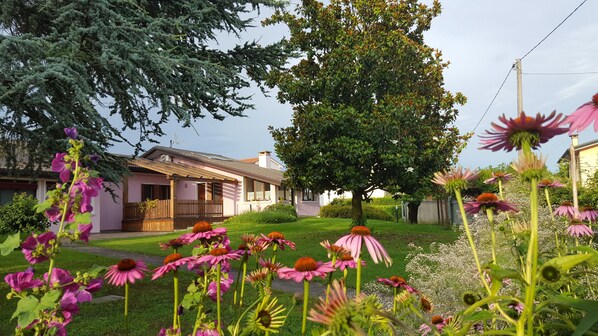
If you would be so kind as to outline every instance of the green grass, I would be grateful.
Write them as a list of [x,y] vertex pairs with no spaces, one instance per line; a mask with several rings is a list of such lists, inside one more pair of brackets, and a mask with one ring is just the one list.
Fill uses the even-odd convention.
[[[275,224],[236,224],[226,225],[232,246],[237,246],[240,242],[240,236],[244,233],[262,233],[267,234],[272,231],[279,231],[285,234],[286,239],[296,242],[297,250],[286,249],[278,252],[277,260],[292,268],[297,259],[303,256],[310,256],[323,261],[327,260],[326,251],[318,244],[325,239],[333,243],[342,236],[348,233],[350,223],[350,219],[326,218],[301,218],[298,222]],[[363,282],[375,281],[379,277],[389,277],[393,275],[405,275],[405,258],[409,252],[408,244],[413,243],[427,250],[432,242],[448,243],[457,239],[458,233],[441,227],[437,225],[415,225],[374,220],[368,220],[368,226],[373,230],[373,234],[388,251],[393,260],[393,264],[389,269],[382,264],[374,264],[368,256],[363,257],[367,264],[363,274]],[[166,256],[169,252],[161,250],[157,244],[179,236],[180,232],[147,237],[91,241],[91,245],[152,255]],[[350,272],[348,285],[354,285],[354,274]],[[191,253],[188,247],[183,253]]]

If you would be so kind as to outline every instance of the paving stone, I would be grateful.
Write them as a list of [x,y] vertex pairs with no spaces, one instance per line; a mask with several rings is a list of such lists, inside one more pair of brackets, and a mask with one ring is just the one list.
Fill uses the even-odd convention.
[[119,301],[123,300],[126,298],[124,296],[114,295],[106,295],[108,296],[104,296],[95,298],[94,297],[91,303],[101,303]]

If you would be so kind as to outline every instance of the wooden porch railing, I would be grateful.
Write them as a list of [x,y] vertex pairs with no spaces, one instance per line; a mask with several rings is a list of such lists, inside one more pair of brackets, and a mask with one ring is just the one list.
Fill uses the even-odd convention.
[[[124,208],[124,216],[123,220],[165,219],[172,218],[170,208],[170,200],[154,200],[149,203],[145,202],[139,203],[125,203]],[[198,218],[223,217],[223,205],[221,201],[208,201],[186,200],[177,200],[175,207],[175,218]]]

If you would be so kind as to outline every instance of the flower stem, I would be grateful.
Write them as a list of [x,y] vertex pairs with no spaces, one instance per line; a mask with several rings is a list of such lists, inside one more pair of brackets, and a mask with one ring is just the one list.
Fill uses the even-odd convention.
[[243,302],[244,292],[245,280],[247,269],[247,259],[242,265],[242,270],[241,287],[239,303],[239,306],[242,306]]
[[216,285],[216,292],[217,314],[217,328],[219,335],[222,335],[221,326],[221,283],[220,285],[221,277],[221,264],[219,263],[217,264]]
[[394,293],[393,298],[393,314],[396,314],[397,306],[397,287],[394,287],[393,289]]
[[301,334],[305,336],[306,330],[306,324],[307,312],[309,296],[309,281],[305,280],[304,281],[304,293],[303,302],[302,321],[302,325]]
[[494,223],[495,225],[493,218],[493,210],[489,208],[486,209],[486,214],[488,218],[490,224],[491,230],[491,240],[492,246],[491,244],[492,260],[495,265],[497,263],[496,258],[496,241]]
[[361,256],[359,255],[356,261],[356,296],[357,298],[360,294],[361,290],[360,291],[361,283],[361,275],[362,269],[361,260]]
[[128,281],[125,281],[125,296],[124,311],[125,327],[125,331],[128,336],[128,315],[129,295],[129,285]]
[[[334,272],[330,272],[328,276],[326,291],[325,296],[325,302],[328,303],[329,301],[329,295],[331,288],[332,277]],[[332,258],[331,263],[332,267],[334,267],[336,262],[336,255],[333,255]]]
[[554,215],[552,209],[552,205],[550,200],[549,191],[547,187],[545,189],[544,187],[545,196],[547,203],[548,208],[551,216],[552,221],[554,221]]
[[484,278],[482,271],[480,262],[478,256],[476,247],[471,233],[469,227],[466,215],[463,204],[461,192],[459,189],[455,189],[455,194],[463,221],[464,227],[472,252],[481,281],[483,285],[486,289],[488,293],[492,293],[490,289]]
[[533,320],[534,302],[536,287],[536,282],[538,262],[538,195],[537,186],[538,182],[537,178],[532,178],[530,184],[531,184],[530,201],[531,216],[530,221],[530,238],[526,260],[526,274],[525,274],[527,286],[525,296],[524,311],[523,311],[517,326],[518,332],[522,332],[525,327],[525,322],[527,322],[527,331],[529,334],[533,334]]
[[203,306],[200,304],[197,309],[198,309],[197,315],[196,316],[196,320],[194,326],[193,332],[192,335],[196,335],[200,325],[200,319]]
[[179,288],[178,269],[175,269],[173,272],[174,277],[173,280],[174,293],[173,316],[173,330],[179,329],[178,328],[178,300]]

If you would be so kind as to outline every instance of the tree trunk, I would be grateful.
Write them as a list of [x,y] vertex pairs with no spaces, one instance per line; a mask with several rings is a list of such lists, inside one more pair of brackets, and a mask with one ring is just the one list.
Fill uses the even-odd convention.
[[408,202],[408,219],[409,223],[413,224],[417,224],[418,213],[418,209],[421,203],[421,201],[412,201]]
[[366,220],[365,216],[363,212],[362,204],[363,192],[362,190],[352,190],[352,226],[366,226]]

